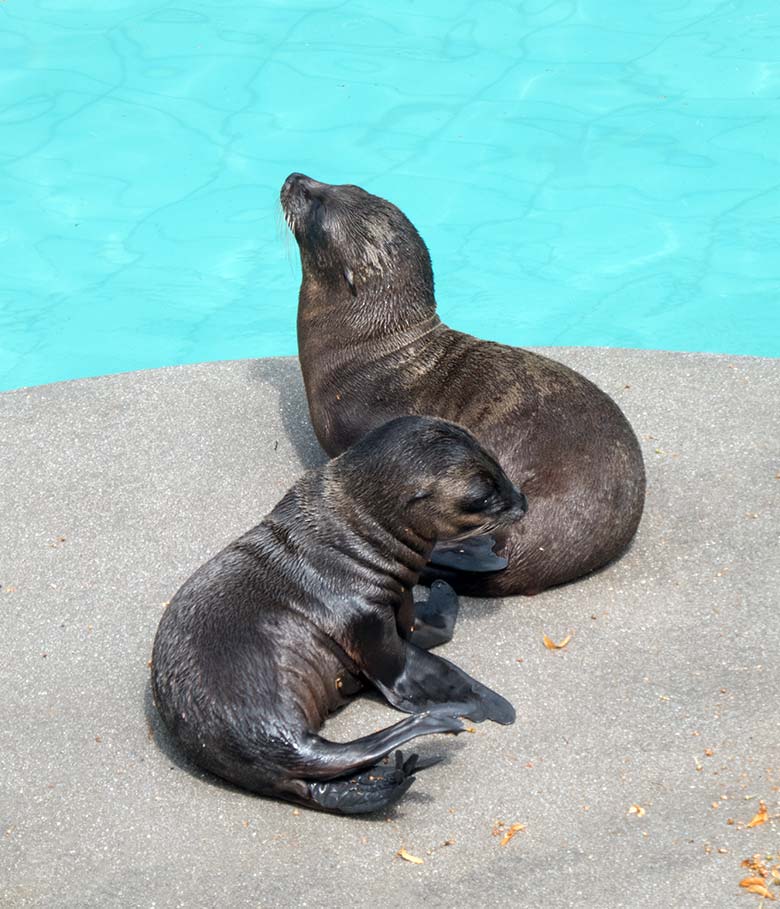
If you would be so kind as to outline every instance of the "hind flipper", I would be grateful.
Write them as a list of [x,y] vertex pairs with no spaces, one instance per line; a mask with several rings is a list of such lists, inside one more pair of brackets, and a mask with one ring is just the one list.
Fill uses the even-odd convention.
[[356,776],[324,782],[310,783],[308,787],[309,795],[319,809],[341,814],[362,814],[384,809],[399,800],[411,786],[415,779],[415,772],[423,767],[418,765],[418,757],[415,753],[405,760],[400,750],[395,753],[395,764],[381,763]]
[[333,742],[311,733],[297,743],[298,761],[294,768],[298,771],[296,775],[309,780],[332,780],[361,772],[377,763],[387,755],[415,738],[425,735],[443,733],[462,733],[465,727],[458,718],[458,713],[447,705],[432,704],[430,709],[419,711],[406,711],[414,714],[390,726],[351,742],[339,743]]
[[486,573],[499,571],[505,569],[508,564],[508,560],[495,554],[494,549],[496,541],[492,535],[482,534],[460,542],[453,542],[441,541],[437,542],[430,557],[429,563],[431,572],[435,574],[437,568],[471,572]]
[[408,637],[417,647],[427,650],[450,641],[453,636],[459,608],[458,598],[453,589],[445,581],[437,580],[431,586],[428,600],[414,602],[414,629]]
[[375,665],[380,675],[374,672],[370,663],[363,667],[363,672],[379,689],[390,703],[403,711],[415,713],[434,709],[451,711],[479,723],[487,719],[505,725],[514,723],[516,711],[508,701],[448,661],[404,641],[399,641],[405,651],[401,671],[387,671],[390,665],[387,661],[378,660]]
[[[447,705],[407,717],[393,726],[349,743],[334,743],[310,733],[296,745],[297,760],[286,768],[293,773],[269,785],[266,778],[259,786],[245,786],[261,794],[274,796],[311,808],[341,814],[361,814],[380,810],[396,802],[414,782],[415,773],[439,762],[439,756],[420,760],[415,753],[405,760],[397,746],[419,736],[434,733],[461,733],[466,729],[454,710]],[[381,761],[395,749],[395,764],[388,764]]]

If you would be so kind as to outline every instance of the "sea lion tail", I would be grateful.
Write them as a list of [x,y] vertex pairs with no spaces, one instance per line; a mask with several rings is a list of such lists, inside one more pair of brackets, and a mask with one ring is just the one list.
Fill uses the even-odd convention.
[[421,735],[450,732],[456,734],[464,731],[464,723],[449,711],[432,710],[410,716],[388,728],[348,743],[334,743],[315,735],[309,736],[302,748],[301,765],[295,772],[301,775],[284,795],[312,808],[340,814],[363,814],[383,809],[400,799],[415,780],[415,772],[436,763],[438,759],[420,762],[416,753],[404,760],[401,750],[396,751],[395,765],[379,763],[385,756],[406,742]]

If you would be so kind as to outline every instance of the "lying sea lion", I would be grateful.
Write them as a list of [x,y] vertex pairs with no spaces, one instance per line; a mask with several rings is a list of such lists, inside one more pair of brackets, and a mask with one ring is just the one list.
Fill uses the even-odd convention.
[[531,594],[589,573],[620,555],[635,534],[644,506],[645,474],[641,450],[631,426],[613,400],[590,381],[558,362],[525,350],[482,340],[450,329],[437,317],[432,268],[427,248],[411,222],[392,204],[353,185],[329,185],[292,173],[281,188],[282,209],[299,246],[302,268],[298,316],[299,355],[313,427],[326,453],[334,457],[374,427],[403,414],[431,415],[461,423],[494,453],[514,484],[524,489],[530,501],[529,515],[498,540],[496,568],[509,561],[507,570],[493,574],[474,574],[476,541],[465,547],[438,546],[426,577],[445,577],[459,592],[482,596]]
[[[515,712],[507,701],[447,661],[422,649],[450,639],[457,600],[444,582],[438,584],[417,617],[411,593],[437,539],[456,539],[490,532],[518,521],[526,510],[525,498],[509,481],[498,464],[463,428],[436,419],[405,417],[374,430],[341,456],[300,478],[265,519],[202,566],[181,587],[162,616],[153,648],[152,679],[155,702],[168,729],[193,761],[217,775],[254,792],[337,813],[362,813],[381,809],[400,797],[412,784],[416,759],[397,758],[395,767],[375,766],[390,752],[423,734],[463,731],[459,716],[510,724]],[[393,706],[413,715],[392,726],[343,745],[316,735],[327,715],[347,701],[365,682],[375,686]]]

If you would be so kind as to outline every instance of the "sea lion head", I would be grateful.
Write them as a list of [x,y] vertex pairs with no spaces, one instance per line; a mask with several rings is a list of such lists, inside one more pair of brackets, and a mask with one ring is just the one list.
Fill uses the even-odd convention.
[[347,461],[350,473],[349,492],[380,519],[392,518],[426,540],[462,540],[505,528],[521,519],[527,510],[526,497],[512,483],[494,457],[464,428],[454,423],[429,417],[406,416],[391,420],[369,433],[336,461]]
[[433,276],[430,258],[426,245],[410,221],[395,205],[354,185],[332,185],[319,182],[299,173],[292,173],[281,188],[280,198],[285,219],[295,237],[300,250],[304,289],[325,291],[330,298],[338,293],[355,298],[374,294],[386,299],[399,293],[433,310]]

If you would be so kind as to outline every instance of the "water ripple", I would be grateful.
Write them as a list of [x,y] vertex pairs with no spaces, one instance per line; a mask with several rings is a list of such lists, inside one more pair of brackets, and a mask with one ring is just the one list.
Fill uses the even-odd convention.
[[418,225],[432,249],[442,315],[457,327],[517,344],[597,344],[780,355],[780,221],[779,6],[768,0],[660,0],[648,7],[588,0],[386,2],[220,3],[144,0],[4,0],[0,13],[0,388],[167,364],[295,352],[296,258],[279,227],[277,191],[288,171],[300,170],[332,182],[358,182],[398,203]]

